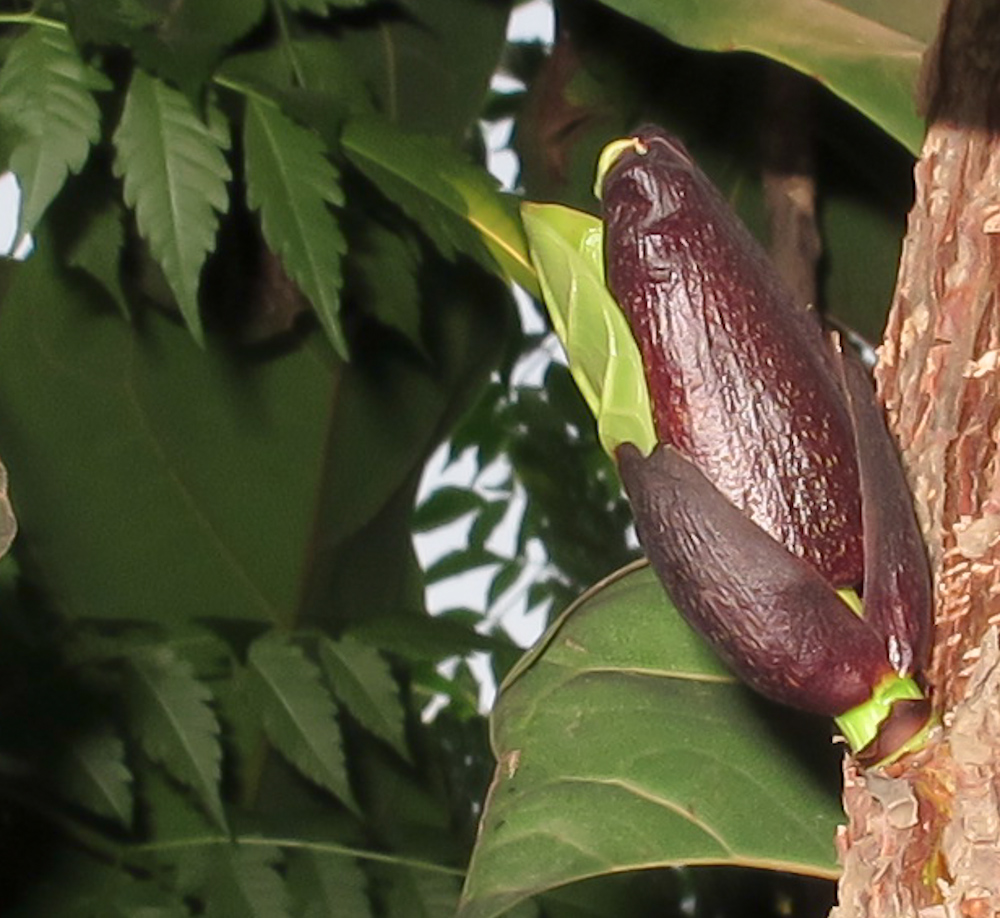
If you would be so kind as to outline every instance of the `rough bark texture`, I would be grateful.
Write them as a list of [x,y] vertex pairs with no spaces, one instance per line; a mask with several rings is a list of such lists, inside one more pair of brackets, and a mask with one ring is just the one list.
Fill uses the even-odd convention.
[[1000,533],[1000,308],[1000,6],[993,0],[954,0],[948,10],[928,70],[927,93],[930,129],[915,174],[916,194],[878,373],[879,386],[904,457],[931,560],[936,586],[936,632],[929,681],[944,726],[925,751],[883,773],[860,773],[850,761],[845,764],[845,805],[849,821],[839,840],[844,869],[836,918],[983,916],[1000,914]]

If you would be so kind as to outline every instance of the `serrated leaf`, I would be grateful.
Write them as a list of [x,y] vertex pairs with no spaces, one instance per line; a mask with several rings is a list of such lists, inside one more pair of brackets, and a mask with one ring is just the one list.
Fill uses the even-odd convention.
[[121,257],[125,242],[122,208],[118,202],[111,200],[104,207],[87,215],[87,221],[67,255],[67,263],[86,272],[104,288],[115,303],[126,320],[130,318],[128,303],[121,281],[120,269]]
[[385,886],[387,911],[391,918],[454,918],[458,902],[459,884],[454,878],[441,874],[398,865],[389,870]]
[[418,275],[422,262],[422,256],[416,240],[412,234],[390,230],[375,222],[367,229],[364,244],[352,249],[352,265],[358,274],[364,305],[380,322],[398,331],[419,349],[423,350],[421,331],[421,299],[418,281]]
[[232,177],[223,153],[229,144],[223,120],[215,115],[210,125],[201,120],[187,98],[158,79],[137,68],[126,95],[124,109],[113,139],[116,148],[115,173],[124,179],[124,200],[135,212],[138,228],[164,273],[192,335],[201,343],[204,339],[198,304],[199,277],[206,257],[214,249],[219,213],[228,210],[227,182]]
[[286,639],[269,635],[257,641],[251,646],[248,658],[251,697],[262,718],[266,733],[279,752],[306,777],[327,789],[350,808],[357,809],[349,786],[335,704],[317,666],[308,659],[300,648]]
[[[939,0],[929,4],[897,4],[895,15],[880,22],[868,13],[871,4],[852,4],[861,7],[857,13],[846,3],[827,0],[725,0],[713,3],[664,4],[661,0],[601,0],[606,5],[658,31],[678,43],[709,50],[741,50],[761,53],[819,79],[824,85],[870,118],[914,153],[919,152],[925,125],[916,108],[916,89],[926,43],[919,36],[927,32],[925,23],[938,21],[934,13],[924,10],[911,15],[907,10],[919,6],[939,6]],[[912,29],[903,24],[908,18],[914,20]]]
[[99,815],[113,819],[127,828],[131,824],[133,802],[132,785],[133,777],[125,762],[125,747],[121,739],[110,732],[103,732],[81,737],[69,747],[65,771],[58,789],[74,802]]
[[12,44],[0,75],[0,124],[17,138],[7,166],[18,176],[22,191],[18,238],[22,238],[34,229],[45,210],[62,188],[69,174],[79,172],[87,160],[91,146],[100,139],[100,113],[92,92],[110,89],[111,83],[104,75],[84,62],[67,32],[49,27],[36,26],[30,28]]
[[631,442],[646,456],[657,444],[641,355],[624,315],[605,285],[603,269],[602,223],[594,216],[559,205],[525,203],[522,208],[524,222],[545,302],[555,330],[566,349],[573,377],[598,423],[598,433],[602,446],[612,457],[620,443]]
[[346,356],[346,344],[339,321],[341,276],[340,259],[347,246],[328,205],[344,203],[338,174],[328,157],[324,143],[316,133],[293,122],[273,104],[251,97],[247,101],[244,134],[247,192],[249,206],[260,212],[263,234],[269,246],[281,259],[286,271],[310,301],[334,346],[341,355]]
[[371,918],[372,910],[366,888],[367,884],[365,874],[355,860],[345,856],[317,851],[297,850],[289,854],[287,866],[288,885],[296,908],[295,913],[303,918]]
[[428,531],[453,522],[467,514],[482,509],[485,503],[484,499],[472,489],[454,486],[443,486],[434,491],[416,507],[413,518],[413,526],[418,531]]
[[339,640],[323,638],[320,644],[320,661],[338,700],[364,727],[389,744],[404,758],[410,758],[404,735],[404,710],[399,698],[398,687],[386,661],[377,649],[347,635]]
[[149,758],[162,765],[173,778],[193,790],[201,804],[220,828],[227,828],[219,792],[221,758],[220,727],[211,705],[212,695],[207,686],[196,678],[191,665],[178,657],[165,645],[131,654],[127,670],[128,681],[125,696],[129,709],[131,728]]
[[[837,874],[834,835],[842,814],[838,800],[836,758],[828,756],[825,782],[815,768],[830,749],[824,723],[765,704],[737,681],[673,608],[649,567],[632,565],[585,594],[550,629],[540,644],[507,675],[491,723],[497,766],[463,894],[460,918],[492,918],[531,895],[584,878],[634,869],[708,863],[752,866],[830,878]],[[785,743],[803,735],[812,738],[813,762]]]
[[364,117],[349,120],[342,135],[343,148],[350,160],[423,229],[447,258],[461,252],[475,258],[488,269],[518,283],[530,292],[537,294],[537,282],[528,254],[524,233],[511,197],[498,191],[496,181],[483,169],[475,166],[443,139],[404,132],[389,121],[376,117]]
[[185,854],[180,860],[179,883],[186,893],[203,901],[205,918],[290,918],[290,898],[279,868],[283,866],[283,858],[278,848],[261,844],[227,844],[217,845]]

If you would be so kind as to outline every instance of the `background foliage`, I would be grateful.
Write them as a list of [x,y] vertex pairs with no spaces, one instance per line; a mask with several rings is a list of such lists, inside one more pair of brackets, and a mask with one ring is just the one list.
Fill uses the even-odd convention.
[[[773,65],[754,55],[710,53],[719,48],[758,51],[817,77],[808,132],[822,192],[825,308],[866,335],[877,335],[891,289],[919,127],[909,92],[933,21],[906,3],[881,3],[877,14],[845,4],[561,2],[555,49],[505,41],[509,0],[45,0],[6,4],[0,15],[0,154],[23,184],[19,234],[33,233],[37,250],[25,263],[0,266],[0,445],[21,534],[0,565],[0,905],[8,915],[442,916],[454,913],[493,763],[467,657],[484,652],[500,678],[519,656],[495,610],[523,588],[529,607],[556,610],[635,555],[616,478],[565,368],[552,363],[540,388],[517,385],[518,371],[546,338],[520,331],[509,282],[537,291],[516,204],[485,171],[481,122],[512,118],[525,195],[594,209],[589,190],[596,150],[643,119],[676,129],[756,230],[764,231],[759,152]],[[485,915],[497,901],[547,915],[719,914],[752,900],[757,914],[826,899],[824,883],[682,866],[708,859],[675,839],[672,856],[607,850],[598,864],[532,880],[509,866],[496,875],[514,894],[486,902],[471,879],[465,908]],[[504,459],[488,486],[446,488],[414,508],[421,469],[443,441],[482,472]],[[490,570],[489,614],[462,607],[428,616],[424,588],[475,567]],[[465,545],[421,571],[411,537],[460,518],[472,524]],[[502,728],[527,692],[547,693],[547,652],[520,665]],[[491,538],[515,493],[527,495],[511,553],[498,553]],[[833,792],[804,780],[797,804],[827,814]],[[754,708],[785,756],[783,714]],[[525,89],[501,94],[489,88],[495,71],[520,79]],[[544,549],[543,570],[523,586],[529,546]],[[768,862],[752,836],[734,863]],[[795,761],[795,780],[831,769]],[[434,695],[445,703],[429,723],[420,714]],[[808,861],[829,877],[829,856],[818,850]],[[671,866],[617,877],[627,866]]]

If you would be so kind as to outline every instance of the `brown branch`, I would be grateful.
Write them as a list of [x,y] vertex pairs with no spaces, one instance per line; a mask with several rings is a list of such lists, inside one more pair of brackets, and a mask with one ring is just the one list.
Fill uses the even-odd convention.
[[1000,651],[997,628],[1000,618],[1000,340],[1000,6],[993,0],[952,0],[928,68],[929,130],[915,174],[916,193],[878,373],[880,390],[901,448],[929,551],[936,587],[935,645],[928,680],[944,725],[934,745],[885,774],[861,774],[850,761],[846,765],[845,805],[850,821],[840,840],[844,866],[838,918],[915,915],[927,918],[1000,914]]

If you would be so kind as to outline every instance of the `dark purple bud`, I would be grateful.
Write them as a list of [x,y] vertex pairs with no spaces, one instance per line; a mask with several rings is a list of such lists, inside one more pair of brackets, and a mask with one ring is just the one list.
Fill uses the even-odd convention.
[[[629,444],[618,449],[619,465],[645,551],[682,612],[747,682],[767,696],[806,710],[839,716],[879,696],[897,735],[876,737],[869,753],[896,747],[927,723],[928,705],[912,682],[893,684],[924,666],[929,646],[931,600],[926,559],[898,458],[865,370],[825,334],[813,310],[795,303],[762,249],[682,147],[658,128],[645,128],[623,145],[603,177],[607,283],[627,318],[641,350],[660,446],[646,458]],[[840,588],[863,592],[863,615],[855,614],[836,592]]]
[[622,154],[605,177],[603,195],[608,286],[627,316],[643,355],[658,437],[688,457],[718,489],[766,531],[815,567],[836,587],[861,587],[863,566],[860,492],[851,421],[819,323],[811,312],[797,308],[764,252],[680,144],[655,127],[636,134],[646,152],[628,151]]

